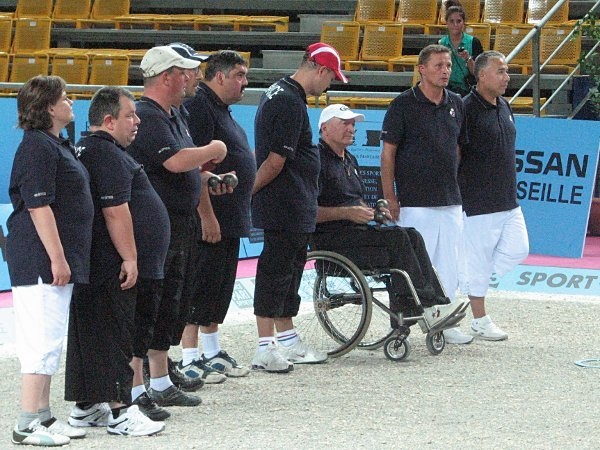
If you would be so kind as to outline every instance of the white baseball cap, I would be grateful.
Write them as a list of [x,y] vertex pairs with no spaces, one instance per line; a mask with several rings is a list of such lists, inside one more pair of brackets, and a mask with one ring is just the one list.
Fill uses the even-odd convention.
[[332,104],[323,109],[320,116],[318,124],[318,128],[320,129],[323,123],[324,123],[335,117],[343,120],[354,119],[357,121],[364,121],[364,115],[362,114],[355,113],[351,110],[346,105],[342,104]]
[[168,46],[158,46],[150,49],[146,52],[140,64],[140,68],[144,78],[148,78],[156,76],[165,71],[173,67],[177,67],[183,69],[195,69],[200,65],[200,61],[185,58],[172,48]]

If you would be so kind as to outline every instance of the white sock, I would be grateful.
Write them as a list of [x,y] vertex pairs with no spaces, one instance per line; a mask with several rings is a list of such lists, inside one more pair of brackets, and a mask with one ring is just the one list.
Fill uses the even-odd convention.
[[183,348],[182,351],[182,366],[185,366],[184,367],[188,365],[194,361],[199,359],[199,351],[197,347],[193,347],[195,348]]
[[258,344],[258,352],[265,352],[270,344],[275,343],[275,338],[272,336],[268,337],[259,337]]
[[209,359],[217,355],[221,350],[219,342],[219,331],[211,333],[201,333],[201,337],[203,349],[203,354],[205,358]]
[[277,333],[277,339],[278,343],[285,347],[289,347],[295,344],[299,341],[299,337],[294,327],[292,329]]
[[150,381],[150,388],[156,391],[163,391],[167,389],[171,386],[173,385],[168,375],[158,378],[151,378]]
[[141,395],[146,392],[146,389],[144,384],[140,384],[142,385],[132,387],[131,392],[132,401],[134,401]]

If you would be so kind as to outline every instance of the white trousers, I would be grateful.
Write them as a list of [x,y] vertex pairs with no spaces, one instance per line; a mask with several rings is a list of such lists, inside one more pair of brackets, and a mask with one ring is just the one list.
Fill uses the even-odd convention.
[[69,308],[74,284],[69,284],[65,286],[52,286],[48,284],[42,284],[41,279],[37,285],[20,286],[12,288],[14,313],[15,317],[15,332],[16,350],[21,366],[21,373],[30,374],[52,375],[58,371],[67,324]]
[[400,212],[400,217],[398,224],[403,227],[412,227],[418,230],[423,238],[431,261],[438,274],[441,283],[449,299],[454,301],[458,284],[458,259],[462,228],[462,209],[460,205],[439,207],[401,207]]
[[477,297],[485,297],[489,286],[490,278],[493,273],[501,277],[514,268],[527,257],[529,250],[529,243],[525,221],[520,206],[512,210],[495,213],[464,217],[464,231],[463,235],[464,249],[464,274],[461,274],[461,289],[466,294]]

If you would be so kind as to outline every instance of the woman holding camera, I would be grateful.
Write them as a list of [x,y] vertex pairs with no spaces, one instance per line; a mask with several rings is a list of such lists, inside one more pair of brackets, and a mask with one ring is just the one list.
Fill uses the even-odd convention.
[[466,24],[466,15],[464,9],[458,0],[446,0],[445,5],[446,10],[445,17],[448,30],[448,34],[441,38],[439,43],[451,49],[452,66],[452,70],[448,87],[452,91],[464,96],[469,93],[470,89],[476,82],[473,74],[475,58],[484,51],[480,40],[464,32]]

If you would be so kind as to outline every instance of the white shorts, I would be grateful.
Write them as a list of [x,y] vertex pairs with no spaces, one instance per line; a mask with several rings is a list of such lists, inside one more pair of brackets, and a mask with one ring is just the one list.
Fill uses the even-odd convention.
[[15,323],[15,332],[16,350],[21,366],[21,373],[34,374],[53,375],[58,369],[65,335],[67,328],[69,307],[74,284],[69,284],[65,286],[52,286],[48,284],[42,284],[41,279],[37,285],[20,286],[12,288]]
[[458,287],[458,254],[461,241],[462,223],[462,207],[458,205],[439,207],[401,207],[400,212],[400,219],[397,223],[403,227],[412,227],[417,229],[423,237],[429,256],[447,296],[453,301]]
[[525,221],[520,206],[512,210],[495,213],[464,217],[464,274],[461,274],[461,289],[466,294],[477,297],[485,297],[489,286],[491,274],[502,276],[514,268],[527,257],[529,250],[529,243]]

